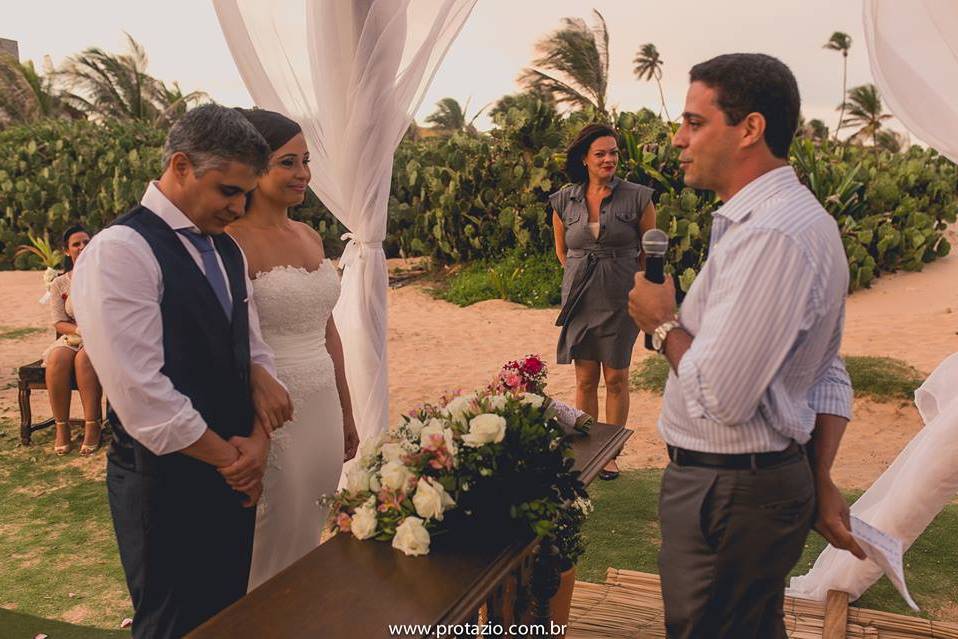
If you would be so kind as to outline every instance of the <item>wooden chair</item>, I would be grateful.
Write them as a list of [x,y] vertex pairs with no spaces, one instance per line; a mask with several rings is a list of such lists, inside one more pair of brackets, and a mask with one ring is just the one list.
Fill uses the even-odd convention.
[[[52,426],[56,423],[52,417],[38,423],[34,424],[32,419],[31,395],[33,390],[46,390],[45,369],[42,365],[42,360],[37,360],[18,368],[18,397],[20,413],[20,438],[23,445],[30,445],[33,432]],[[104,394],[103,423],[104,431],[109,426],[105,418],[109,404]],[[75,375],[71,375],[71,391],[78,390]],[[71,426],[83,426],[83,420],[70,419]]]

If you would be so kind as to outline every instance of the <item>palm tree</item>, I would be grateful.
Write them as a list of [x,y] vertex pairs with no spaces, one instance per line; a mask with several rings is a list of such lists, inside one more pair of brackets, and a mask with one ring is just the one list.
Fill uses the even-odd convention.
[[468,100],[463,108],[455,98],[447,97],[440,100],[435,111],[426,118],[426,122],[439,129],[449,132],[456,132],[463,131],[471,133],[476,133],[474,122],[486,107],[481,108],[471,118],[467,118]]
[[838,107],[849,115],[841,122],[842,126],[858,127],[858,130],[848,139],[861,140],[867,137],[871,138],[877,154],[878,146],[878,133],[882,126],[882,122],[893,117],[889,114],[884,113],[879,91],[874,84],[866,84],[854,87],[848,91],[848,99]]
[[206,94],[194,92],[184,95],[175,82],[172,89],[147,73],[148,59],[144,48],[127,33],[128,52],[124,54],[113,54],[96,47],[89,48],[78,54],[68,58],[60,74],[65,78],[72,91],[66,95],[67,99],[78,108],[95,117],[125,120],[141,120],[158,124],[171,121],[177,113],[185,111],[189,102],[197,101]]
[[0,123],[27,123],[49,117],[82,117],[82,114],[65,103],[54,84],[54,74],[48,60],[46,60],[44,75],[38,73],[32,61],[20,62],[11,56],[0,55]]
[[[843,32],[835,31],[823,48],[841,52],[843,57],[843,85],[842,94],[844,97],[847,93],[847,60],[852,41],[851,37],[847,34]],[[844,111],[841,111],[839,119],[839,124],[835,131],[835,140],[838,140],[838,132],[842,125],[844,118]]]
[[163,83],[158,81],[157,90],[154,100],[160,112],[153,124],[159,124],[163,123],[170,125],[187,111],[190,103],[194,103],[208,98],[208,94],[201,91],[193,91],[184,95],[177,81],[172,82],[172,88],[168,87]]
[[654,79],[657,83],[660,95],[661,105],[668,121],[671,121],[665,102],[661,83],[663,62],[655,45],[651,43],[646,43],[641,46],[633,61],[635,65],[634,69],[634,73],[637,79],[648,81]]
[[609,38],[605,20],[598,11],[593,10],[595,24],[591,28],[580,18],[564,18],[562,27],[538,42],[536,48],[538,55],[519,77],[519,82],[529,89],[548,93],[560,104],[567,104],[579,109],[595,109],[601,117],[608,118],[606,103],[609,63]]
[[907,135],[886,129],[879,131],[876,137],[876,144],[880,149],[889,151],[893,153],[898,153],[908,149],[909,141]]
[[820,119],[812,119],[807,124],[807,130],[811,138],[819,141],[823,141],[827,140],[829,131],[827,125]]

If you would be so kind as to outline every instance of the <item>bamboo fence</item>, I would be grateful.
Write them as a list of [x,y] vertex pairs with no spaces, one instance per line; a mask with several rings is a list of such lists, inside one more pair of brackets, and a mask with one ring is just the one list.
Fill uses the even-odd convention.
[[[576,582],[566,639],[658,639],[665,637],[663,607],[658,576],[634,571],[609,568],[604,583]],[[847,639],[958,639],[958,623],[942,622],[849,606],[846,633]],[[786,597],[784,606],[786,629],[790,639],[822,639],[826,603]]]

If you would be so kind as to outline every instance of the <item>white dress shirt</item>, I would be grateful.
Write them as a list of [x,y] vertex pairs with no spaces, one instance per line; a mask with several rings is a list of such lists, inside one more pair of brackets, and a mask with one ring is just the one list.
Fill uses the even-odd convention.
[[720,453],[754,453],[783,450],[791,441],[808,442],[818,413],[851,417],[852,387],[839,355],[849,274],[847,260],[836,223],[789,167],[781,167],[756,178],[714,213],[709,255],[682,304],[679,322],[695,339],[666,384],[658,429],[668,444],[691,450]]
[[[160,305],[164,290],[161,268],[146,240],[135,229],[118,224],[96,234],[79,259],[73,272],[71,298],[86,350],[97,373],[106,395],[129,435],[157,455],[169,454],[195,443],[206,430],[207,424],[186,396],[176,390],[168,377],[161,372],[164,361],[163,335]],[[262,339],[246,263],[243,255],[248,303],[250,351],[251,362],[260,365],[275,377],[274,354]],[[170,202],[153,181],[140,202],[175,230],[184,229],[200,232],[186,215]],[[188,239],[177,235],[199,268],[204,272],[201,255]],[[218,252],[217,258],[225,280],[230,282]]]

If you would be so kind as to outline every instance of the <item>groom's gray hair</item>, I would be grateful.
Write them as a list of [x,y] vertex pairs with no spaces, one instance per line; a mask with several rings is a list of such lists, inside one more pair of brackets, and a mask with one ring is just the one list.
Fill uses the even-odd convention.
[[168,166],[171,157],[179,151],[188,156],[194,167],[195,175],[200,176],[210,169],[223,168],[230,160],[251,166],[259,175],[266,172],[270,151],[266,141],[250,122],[237,110],[214,104],[206,104],[190,110],[174,123],[168,134],[163,149],[162,163],[164,168]]

